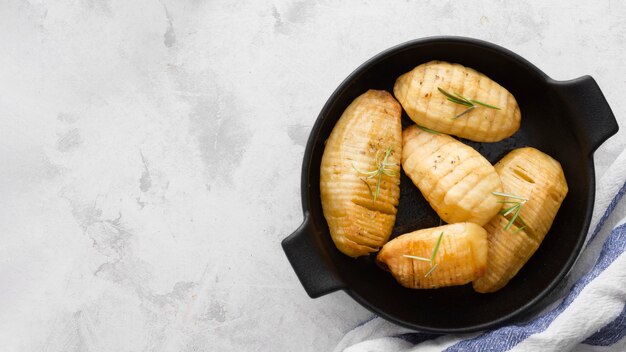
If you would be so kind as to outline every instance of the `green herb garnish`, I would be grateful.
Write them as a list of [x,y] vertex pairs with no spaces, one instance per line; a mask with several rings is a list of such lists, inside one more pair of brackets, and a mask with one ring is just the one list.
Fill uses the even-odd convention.
[[429,276],[438,266],[438,263],[435,263],[430,269],[424,276],[425,277]]
[[432,252],[430,258],[426,258],[417,256],[409,255],[406,254],[402,256],[404,257],[417,260],[429,262],[431,266],[430,270],[423,276],[425,277],[429,276],[438,266],[438,263],[435,263],[435,257],[440,245],[444,232],[442,231],[438,238],[438,239]]
[[501,108],[488,104],[472,99],[470,99],[458,93],[450,94],[440,87],[438,87],[439,92],[446,96],[448,100],[454,103],[466,106],[468,108],[459,114],[453,117],[454,120],[462,116],[476,108],[479,107],[478,105],[489,108],[499,110]]
[[397,173],[394,171],[389,169],[390,167],[399,165],[396,163],[389,163],[387,160],[393,149],[391,145],[385,152],[384,158],[380,161],[380,157],[382,150],[378,150],[376,154],[376,164],[378,168],[374,170],[370,171],[363,171],[356,168],[352,163],[352,167],[359,173],[367,176],[366,179],[377,177],[377,185],[374,193],[370,188],[368,183],[364,179],[360,179],[367,185],[373,200],[376,201],[380,192],[380,186],[383,174],[390,176],[397,176]]
[[420,125],[416,125],[418,128],[430,133],[439,135],[440,133],[441,135],[441,132],[434,130],[430,129]]
[[503,197],[508,198],[516,199],[518,201],[511,201],[507,200],[503,201],[499,201],[499,203],[510,204],[511,206],[502,210],[498,213],[505,217],[512,214],[512,215],[504,229],[508,231],[517,220],[523,225],[511,233],[516,233],[520,231],[526,227],[526,224],[520,215],[520,212],[523,206],[528,200],[526,198],[518,196],[500,192],[492,192],[494,195]]
[[404,257],[408,258],[422,261],[431,262],[431,259],[417,256],[410,255],[406,255],[405,253]]
[[369,184],[365,179],[361,178],[359,178],[366,186],[368,189],[368,191],[370,195],[370,197],[374,198],[374,195]]
[[435,246],[430,258],[430,261],[433,262],[434,262],[435,256],[439,248],[443,235],[443,230],[440,234]]

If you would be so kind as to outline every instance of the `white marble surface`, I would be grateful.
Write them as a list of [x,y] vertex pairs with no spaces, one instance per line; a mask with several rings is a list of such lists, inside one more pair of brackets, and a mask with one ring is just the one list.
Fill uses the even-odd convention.
[[[331,349],[345,332],[371,315],[343,293],[335,293],[316,300],[308,299],[278,245],[302,220],[299,195],[300,169],[306,138],[320,108],[339,82],[360,63],[387,47],[418,37],[447,34],[472,36],[498,43],[524,56],[555,79],[568,79],[590,73],[598,82],[623,126],[626,40],[626,3],[618,1],[506,2],[400,1],[232,1],[166,0],[156,1],[88,0],[76,1],[0,0],[0,336],[2,351],[161,351],[284,350],[323,351]],[[597,171],[600,175],[624,145],[624,130],[597,151]]]

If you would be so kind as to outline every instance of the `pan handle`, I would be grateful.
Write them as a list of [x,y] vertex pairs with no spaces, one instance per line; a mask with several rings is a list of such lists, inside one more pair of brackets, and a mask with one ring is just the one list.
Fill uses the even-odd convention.
[[610,137],[616,133],[619,129],[616,119],[609,105],[595,80],[590,76],[586,75],[569,81],[552,81],[557,93],[566,107],[571,118],[576,136],[584,151],[590,155],[603,143]]
[[345,288],[345,284],[340,280],[336,270],[332,269],[327,256],[321,253],[321,246],[319,234],[310,218],[309,213],[306,213],[302,225],[293,233],[282,241],[282,247],[286,255],[296,274],[308,295],[312,298],[316,298],[334,291]]

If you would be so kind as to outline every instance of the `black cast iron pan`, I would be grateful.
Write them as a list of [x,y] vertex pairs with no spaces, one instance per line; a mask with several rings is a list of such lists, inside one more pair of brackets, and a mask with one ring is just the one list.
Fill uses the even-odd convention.
[[[313,298],[338,290],[343,290],[368,309],[395,323],[421,331],[444,333],[477,331],[497,326],[536,311],[543,299],[567,274],[581,250],[591,219],[595,193],[593,153],[604,141],[617,132],[618,126],[614,116],[596,82],[589,76],[567,81],[554,81],[529,62],[512,52],[488,42],[463,37],[436,37],[412,41],[386,50],[363,64],[340,84],[321,111],[309,138],[303,161],[301,189],[304,223],[282,242],[283,249],[307,293]],[[513,280],[500,291],[489,294],[475,293],[470,285],[430,290],[413,290],[401,287],[390,274],[377,267],[374,261],[375,255],[353,259],[342,254],[334,247],[321,207],[319,183],[320,164],[326,140],[339,117],[352,100],[369,89],[383,89],[391,92],[396,78],[418,65],[435,59],[458,63],[478,70],[508,89],[517,98],[522,114],[521,128],[514,136],[497,143],[479,143],[464,141],[494,163],[512,149],[524,146],[533,146],[557,159],[562,164],[569,187],[569,192],[549,232],[539,249]],[[401,194],[396,223],[391,237],[421,228],[437,226],[439,219],[410,180],[403,174],[401,180]],[[403,125],[412,124],[403,114]]]

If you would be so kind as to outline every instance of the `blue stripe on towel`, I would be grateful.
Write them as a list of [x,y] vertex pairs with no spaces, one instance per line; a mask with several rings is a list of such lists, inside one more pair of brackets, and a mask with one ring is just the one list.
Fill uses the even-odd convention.
[[623,253],[626,247],[626,223],[613,230],[604,244],[599,257],[595,265],[591,271],[578,280],[571,290],[557,308],[524,325],[504,327],[484,334],[478,337],[471,339],[462,341],[452,346],[445,350],[446,352],[479,351],[504,351],[508,350],[531,335],[544,331],[575,299],[579,294],[587,285],[607,268],[617,257]]
[[376,315],[374,315],[370,317],[364,321],[358,324],[355,328],[355,329],[364,325],[372,321],[373,320],[379,316]]
[[619,341],[626,336],[626,304],[618,317],[588,338],[582,343],[590,345],[599,346],[609,346],[614,344]]

